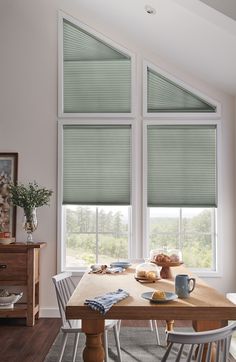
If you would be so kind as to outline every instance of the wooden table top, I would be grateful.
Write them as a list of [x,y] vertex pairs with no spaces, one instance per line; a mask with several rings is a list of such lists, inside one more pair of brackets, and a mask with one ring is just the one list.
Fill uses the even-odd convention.
[[135,280],[134,275],[135,270],[133,266],[122,273],[116,274],[93,274],[85,273],[68,303],[66,310],[67,319],[104,319],[104,317],[98,311],[93,311],[88,307],[84,305],[85,299],[101,295],[121,288],[130,293],[130,296],[116,304],[105,315],[106,319],[123,319],[136,320],[140,319],[179,320],[236,320],[236,305],[227,300],[225,296],[209,286],[203,281],[196,277],[196,286],[188,299],[178,299],[164,303],[153,304],[141,297],[142,293],[159,289],[165,291],[174,292],[174,275],[184,273],[193,276],[184,266],[172,267],[173,279],[163,279],[159,280],[154,283],[147,283],[143,284]]

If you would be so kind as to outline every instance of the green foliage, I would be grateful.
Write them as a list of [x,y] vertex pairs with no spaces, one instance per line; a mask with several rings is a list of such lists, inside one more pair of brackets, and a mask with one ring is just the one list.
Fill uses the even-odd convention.
[[[205,210],[193,217],[183,217],[182,222],[182,240],[179,239],[179,217],[161,217],[151,218],[150,223],[150,249],[158,249],[165,246],[169,249],[174,248],[181,248],[185,265],[194,268],[212,269],[213,253],[211,235],[211,210]],[[95,263],[96,247],[96,209],[85,207],[77,207],[76,210],[67,209],[67,213],[66,217],[67,223],[67,253],[70,249],[71,256],[76,255],[76,258],[84,261],[87,265]],[[112,212],[99,207],[98,210],[98,248],[99,262],[110,263],[111,261],[128,257],[128,226],[120,211]]]
[[29,183],[28,185],[20,184],[15,184],[17,185],[11,184],[9,185],[10,199],[13,205],[21,207],[24,209],[26,215],[32,213],[32,209],[40,207],[49,204],[50,198],[53,192],[52,190],[49,190],[45,188],[40,188],[38,184],[34,181],[33,183]]

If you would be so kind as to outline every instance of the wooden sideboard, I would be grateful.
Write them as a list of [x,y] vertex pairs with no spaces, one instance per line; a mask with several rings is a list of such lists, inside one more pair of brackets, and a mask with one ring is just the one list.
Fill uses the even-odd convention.
[[16,243],[6,245],[0,244],[0,288],[7,288],[7,286],[16,286],[19,290],[19,286],[24,286],[26,302],[21,304],[21,300],[13,306],[15,307],[11,309],[0,309],[0,318],[26,318],[26,326],[34,326],[35,322],[35,318],[38,318],[39,310],[39,269],[40,249],[47,244],[43,242],[35,243]]

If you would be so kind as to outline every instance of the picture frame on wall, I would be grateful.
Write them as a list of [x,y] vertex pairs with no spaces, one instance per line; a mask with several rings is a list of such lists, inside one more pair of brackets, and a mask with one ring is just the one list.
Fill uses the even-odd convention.
[[16,207],[13,207],[10,203],[10,199],[9,195],[8,186],[11,183],[16,183],[18,175],[18,153],[0,153],[0,237],[16,237]]

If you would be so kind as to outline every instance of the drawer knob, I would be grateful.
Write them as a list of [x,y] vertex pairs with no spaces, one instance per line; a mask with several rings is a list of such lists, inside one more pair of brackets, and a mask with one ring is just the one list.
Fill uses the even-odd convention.
[[7,267],[7,265],[5,264],[0,264],[0,269],[6,269]]

